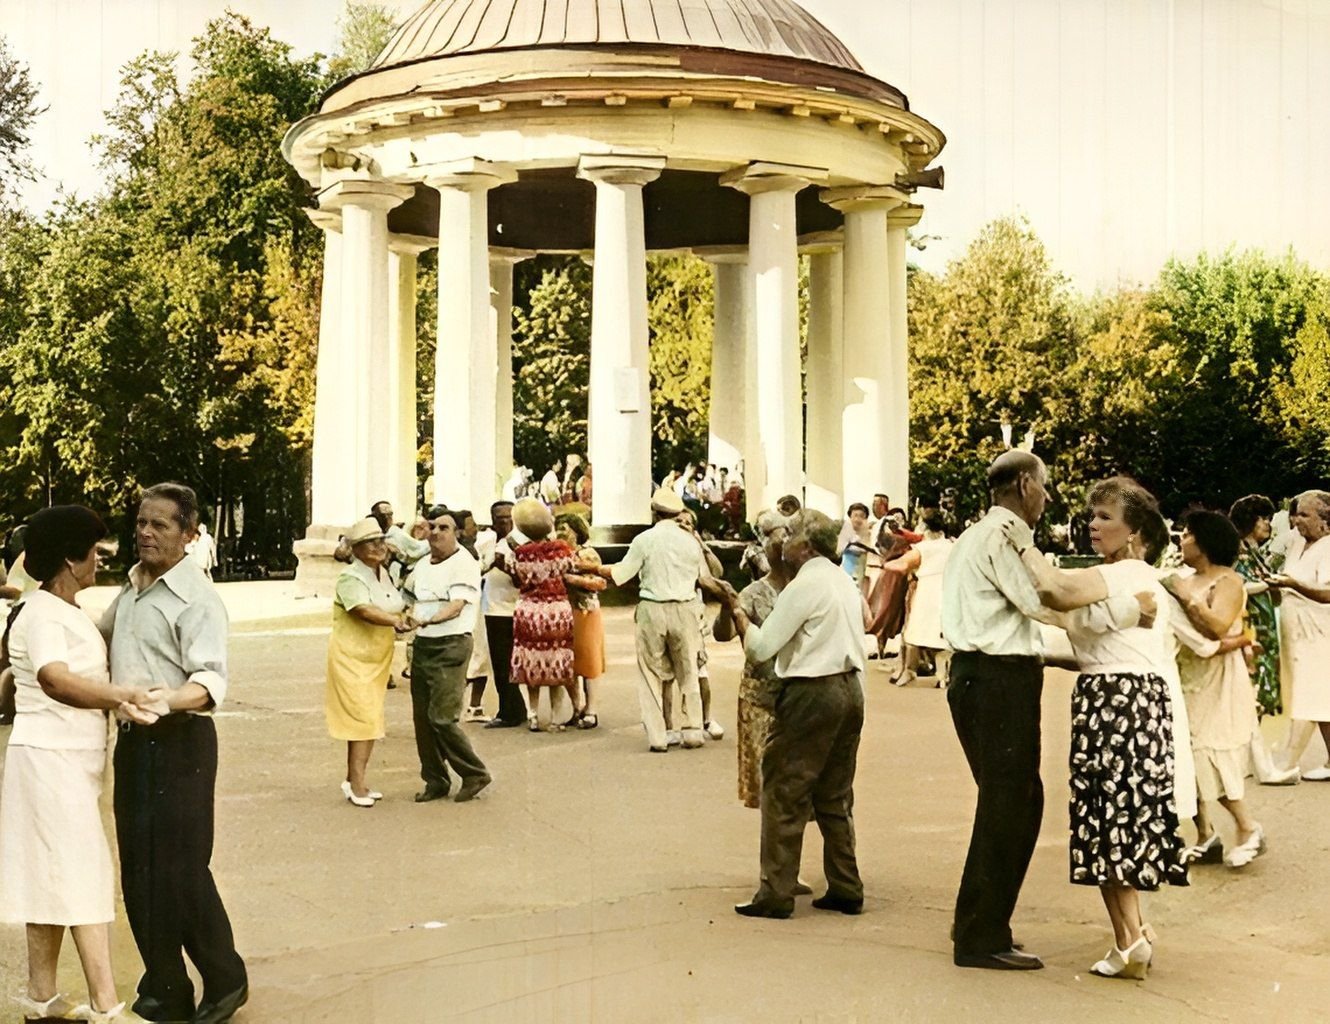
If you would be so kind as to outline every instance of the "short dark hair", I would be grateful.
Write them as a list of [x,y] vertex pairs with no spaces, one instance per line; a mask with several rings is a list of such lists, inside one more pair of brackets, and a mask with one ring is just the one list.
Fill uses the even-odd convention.
[[380,499],[380,500],[373,502],[370,509],[370,516],[372,517],[377,509],[381,506],[387,506],[392,507],[392,501],[385,499]]
[[1232,522],[1222,513],[1201,509],[1195,509],[1185,514],[1183,525],[1192,535],[1201,551],[1212,564],[1230,567],[1235,563],[1240,549],[1240,537]]
[[577,513],[570,512],[558,515],[555,520],[555,527],[566,525],[571,529],[580,545],[584,545],[589,541],[590,529],[585,517]]
[[456,509],[453,514],[459,529],[465,528],[465,523],[468,518],[474,518],[473,512],[469,509]]
[[509,500],[500,500],[491,504],[490,509],[491,516],[493,516],[496,511],[502,508],[511,508],[514,506],[514,502]]
[[172,501],[177,506],[176,522],[186,531],[195,530],[198,522],[198,502],[196,492],[187,485],[174,482],[164,482],[145,488],[140,495],[140,503],[152,499],[163,499]]
[[854,502],[848,506],[846,514],[848,516],[852,514],[856,509],[862,511],[866,516],[870,514],[870,510],[864,503],[858,502]]
[[1273,517],[1276,510],[1273,502],[1267,496],[1252,494],[1243,497],[1234,502],[1229,511],[1229,518],[1241,536],[1245,537],[1251,533],[1260,519]]
[[33,579],[44,582],[55,577],[66,560],[78,561],[86,558],[94,546],[107,535],[108,531],[102,519],[95,511],[79,505],[66,505],[42,509],[31,518],[26,536],[25,570]]
[[438,504],[426,511],[425,518],[430,521],[446,515],[453,520],[455,528],[460,530],[463,526],[463,520],[459,512]]
[[1170,538],[1167,523],[1159,509],[1153,509],[1146,513],[1144,522],[1137,528],[1145,544],[1144,561],[1150,564],[1157,564],[1160,558],[1169,546]]
[[1124,521],[1133,531],[1142,532],[1153,514],[1159,514],[1158,500],[1132,477],[1120,475],[1096,483],[1090,490],[1087,500],[1089,507],[1115,501],[1120,504]]
[[925,529],[931,532],[944,532],[946,527],[946,518],[940,509],[931,507],[922,515],[922,522]]

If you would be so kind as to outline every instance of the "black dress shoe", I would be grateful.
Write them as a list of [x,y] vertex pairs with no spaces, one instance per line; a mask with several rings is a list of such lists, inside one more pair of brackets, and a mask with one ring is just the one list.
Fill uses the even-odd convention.
[[812,907],[821,910],[835,911],[848,915],[858,915],[862,913],[863,907],[863,899],[839,896],[829,893],[812,901]]
[[484,728],[510,728],[525,724],[525,721],[507,721],[496,717],[485,723]]
[[735,905],[734,909],[737,914],[748,917],[780,919],[788,919],[793,913],[793,907],[781,907],[770,903],[748,902],[741,904]]
[[1012,949],[1005,951],[986,954],[954,954],[954,964],[958,967],[1016,971],[1021,970],[1035,970],[1044,968],[1042,960],[1037,956]]
[[187,1024],[193,1020],[195,1012],[193,1006],[171,1006],[152,996],[144,995],[137,998],[130,1008],[135,1014],[154,1024]]
[[472,777],[463,781],[454,802],[467,802],[473,799],[493,781],[490,775],[486,774]]
[[193,1019],[192,1024],[226,1024],[248,1000],[248,987],[246,983],[215,1001],[203,1001]]
[[414,801],[418,803],[430,802],[444,798],[450,793],[450,785],[427,784],[423,790],[414,795]]

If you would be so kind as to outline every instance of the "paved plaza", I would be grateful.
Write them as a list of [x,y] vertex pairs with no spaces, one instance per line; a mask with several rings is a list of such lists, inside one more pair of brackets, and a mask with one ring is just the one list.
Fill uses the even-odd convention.
[[[1270,853],[1240,873],[1216,866],[1195,870],[1191,887],[1147,897],[1147,911],[1160,936],[1154,972],[1145,984],[1095,978],[1086,970],[1110,941],[1098,894],[1066,883],[1066,756],[1070,675],[1050,671],[1046,690],[1044,773],[1048,796],[1044,830],[1015,920],[1018,938],[1045,958],[1048,969],[1024,976],[952,968],[946,930],[969,831],[973,794],[940,690],[889,687],[886,668],[871,666],[855,808],[867,908],[857,919],[815,911],[803,899],[790,921],[757,921],[736,917],[730,906],[750,896],[756,882],[758,815],[736,802],[734,735],[695,751],[648,754],[637,719],[631,619],[624,608],[606,612],[610,661],[599,730],[554,735],[468,727],[496,781],[477,802],[415,805],[417,778],[406,688],[387,694],[388,738],[376,747],[368,779],[387,796],[372,810],[353,809],[339,794],[346,748],[326,737],[322,707],[326,632],[319,607],[283,599],[278,584],[224,585],[234,622],[232,694],[218,720],[222,749],[215,870],[251,971],[252,999],[238,1021],[291,1024],[392,1022],[911,1021],[1320,1021],[1329,984],[1330,908],[1323,873],[1330,833],[1330,785],[1254,789],[1250,800],[1270,836]],[[712,647],[712,679],[719,719],[732,730],[740,657],[732,644]],[[0,933],[4,993],[22,984],[23,929],[5,925]],[[130,994],[139,962],[122,912],[113,929],[121,995]],[[810,828],[802,875],[821,891],[820,841]],[[62,959],[62,989],[84,992],[71,946]]]

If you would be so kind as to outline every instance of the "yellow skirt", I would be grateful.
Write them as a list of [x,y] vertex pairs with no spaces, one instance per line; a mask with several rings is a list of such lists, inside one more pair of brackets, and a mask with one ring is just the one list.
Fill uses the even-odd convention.
[[338,605],[334,605],[333,626],[328,651],[325,708],[329,734],[333,739],[351,741],[376,740],[385,736],[384,702],[393,655],[395,634],[392,627],[368,624],[348,613]]

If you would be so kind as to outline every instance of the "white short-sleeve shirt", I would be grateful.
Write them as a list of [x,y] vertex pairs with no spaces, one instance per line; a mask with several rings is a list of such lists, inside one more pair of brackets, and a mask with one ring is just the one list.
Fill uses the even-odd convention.
[[73,708],[46,695],[37,679],[38,672],[47,665],[63,662],[76,674],[103,684],[109,682],[107,646],[95,623],[81,609],[45,591],[30,592],[11,630],[9,648],[16,686],[16,716],[9,744],[47,749],[104,750],[107,742],[107,718],[104,710]]
[[1168,606],[1171,600],[1159,582],[1159,570],[1139,559],[1129,559],[1095,567],[1106,582],[1109,600],[1120,598],[1130,599],[1142,592],[1153,593],[1159,611],[1151,627],[1117,628],[1106,611],[1107,602],[1071,613],[1068,625],[1068,635],[1081,670],[1090,673],[1158,673],[1170,656]]

